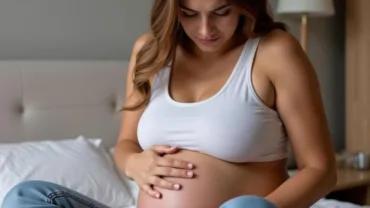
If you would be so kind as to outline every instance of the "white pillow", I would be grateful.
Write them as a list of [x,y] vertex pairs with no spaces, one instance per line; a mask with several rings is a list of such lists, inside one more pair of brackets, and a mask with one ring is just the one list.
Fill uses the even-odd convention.
[[0,144],[0,205],[5,195],[12,187],[20,182],[27,180],[41,180],[53,182],[64,186],[81,193],[113,208],[125,208],[133,205],[134,201],[133,197],[124,185],[112,164],[103,153],[101,148],[97,148],[102,141],[98,139],[90,139],[89,141],[82,136],[75,139],[67,139],[56,141],[39,141],[18,143],[6,144]]

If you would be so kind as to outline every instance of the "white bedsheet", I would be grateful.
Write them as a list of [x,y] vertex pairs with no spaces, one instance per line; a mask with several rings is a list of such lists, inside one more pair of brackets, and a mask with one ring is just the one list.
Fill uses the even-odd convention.
[[364,206],[356,205],[351,203],[338,201],[337,200],[321,199],[313,206],[310,207],[313,208],[370,208],[370,206]]

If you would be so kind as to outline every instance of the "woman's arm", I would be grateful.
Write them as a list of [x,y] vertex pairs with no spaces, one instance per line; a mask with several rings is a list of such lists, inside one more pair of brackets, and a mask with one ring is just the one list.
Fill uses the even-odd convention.
[[328,194],[336,182],[336,177],[335,156],[322,101],[318,80],[315,72],[299,43],[290,34],[280,31],[275,31],[260,42],[265,46],[261,48],[261,61],[264,65],[267,74],[275,88],[276,98],[276,107],[287,131],[299,170],[294,176],[289,179],[273,192],[266,197],[269,200],[274,203],[280,208],[302,208],[309,207],[321,198]]
[[[178,149],[167,145],[156,145],[144,150],[140,147],[137,136],[137,130],[139,121],[146,107],[146,106],[137,110],[129,111],[123,111],[121,128],[115,150],[114,157],[114,161],[120,172],[124,174],[128,178],[135,181],[141,190],[153,197],[157,199],[161,197],[161,192],[158,191],[153,187],[177,191],[180,184],[175,184],[174,182],[163,179],[165,177],[190,178],[187,174],[189,170],[194,168],[191,165],[189,168],[189,162],[181,160],[161,157],[161,154],[175,154]],[[140,94],[135,90],[133,82],[135,64],[137,55],[140,51],[150,36],[150,34],[144,34],[138,39],[134,45],[127,75],[125,106],[134,106],[141,98]],[[149,81],[153,83],[153,78]]]
[[[138,122],[145,108],[133,111],[122,111],[122,122],[119,137],[116,145],[115,150],[114,156],[115,162],[119,170],[127,176],[126,165],[128,160],[134,153],[138,153],[142,151],[138,143],[137,136],[137,128]],[[138,53],[146,42],[148,38],[149,34],[144,34],[138,38],[133,47],[128,70],[127,75],[126,86],[125,105],[131,106],[136,104],[140,99],[140,98],[135,91],[133,81],[134,69],[136,61],[136,57]]]

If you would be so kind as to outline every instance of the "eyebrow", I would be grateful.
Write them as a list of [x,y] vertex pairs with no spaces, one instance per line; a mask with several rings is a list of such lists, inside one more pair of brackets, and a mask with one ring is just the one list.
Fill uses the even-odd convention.
[[[211,11],[216,11],[221,10],[230,6],[232,5],[230,4],[226,4],[221,6],[220,6],[213,10]],[[187,7],[183,5],[180,5],[180,8],[186,10],[193,12],[198,12],[194,10]]]

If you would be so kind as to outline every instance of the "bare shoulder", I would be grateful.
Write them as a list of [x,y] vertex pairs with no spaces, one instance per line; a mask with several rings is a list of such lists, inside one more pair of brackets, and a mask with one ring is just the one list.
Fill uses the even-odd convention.
[[129,63],[128,71],[127,76],[127,94],[129,94],[131,95],[134,90],[133,80],[135,73],[135,68],[137,59],[137,55],[151,36],[149,33],[146,33],[138,37],[134,44],[132,48],[132,51]]
[[133,46],[129,65],[129,72],[128,76],[132,77],[134,73],[134,69],[136,64],[136,59],[137,55],[143,47],[145,44],[151,37],[150,33],[145,33],[143,34],[137,38]]
[[261,39],[261,42],[259,47],[260,59],[266,74],[270,77],[272,81],[281,77],[282,75],[287,76],[294,76],[294,74],[313,74],[313,69],[309,60],[302,48],[298,40],[294,36],[287,32],[279,30],[275,30]]
[[[146,43],[150,41],[152,37],[151,33],[144,33],[137,38],[132,48],[131,58],[130,58],[128,71],[127,76],[127,90],[131,92],[135,90],[133,83],[133,80],[135,76],[136,70],[137,61],[137,57],[140,51],[142,50]],[[154,78],[154,76],[149,79],[149,80],[152,85]]]
[[289,32],[281,30],[275,30],[273,31],[272,31],[263,37],[261,43],[266,44],[270,46],[280,47],[284,46],[297,47],[297,45],[300,47],[298,40],[291,34]]
[[264,36],[261,40],[260,47],[264,52],[267,55],[277,56],[281,56],[287,53],[291,54],[292,53],[302,53],[303,51],[300,44],[296,38],[294,36],[287,32],[280,30],[275,30]]
[[135,42],[133,48],[133,55],[136,55],[142,48],[148,40],[152,37],[150,33],[145,33],[141,35],[140,35]]

